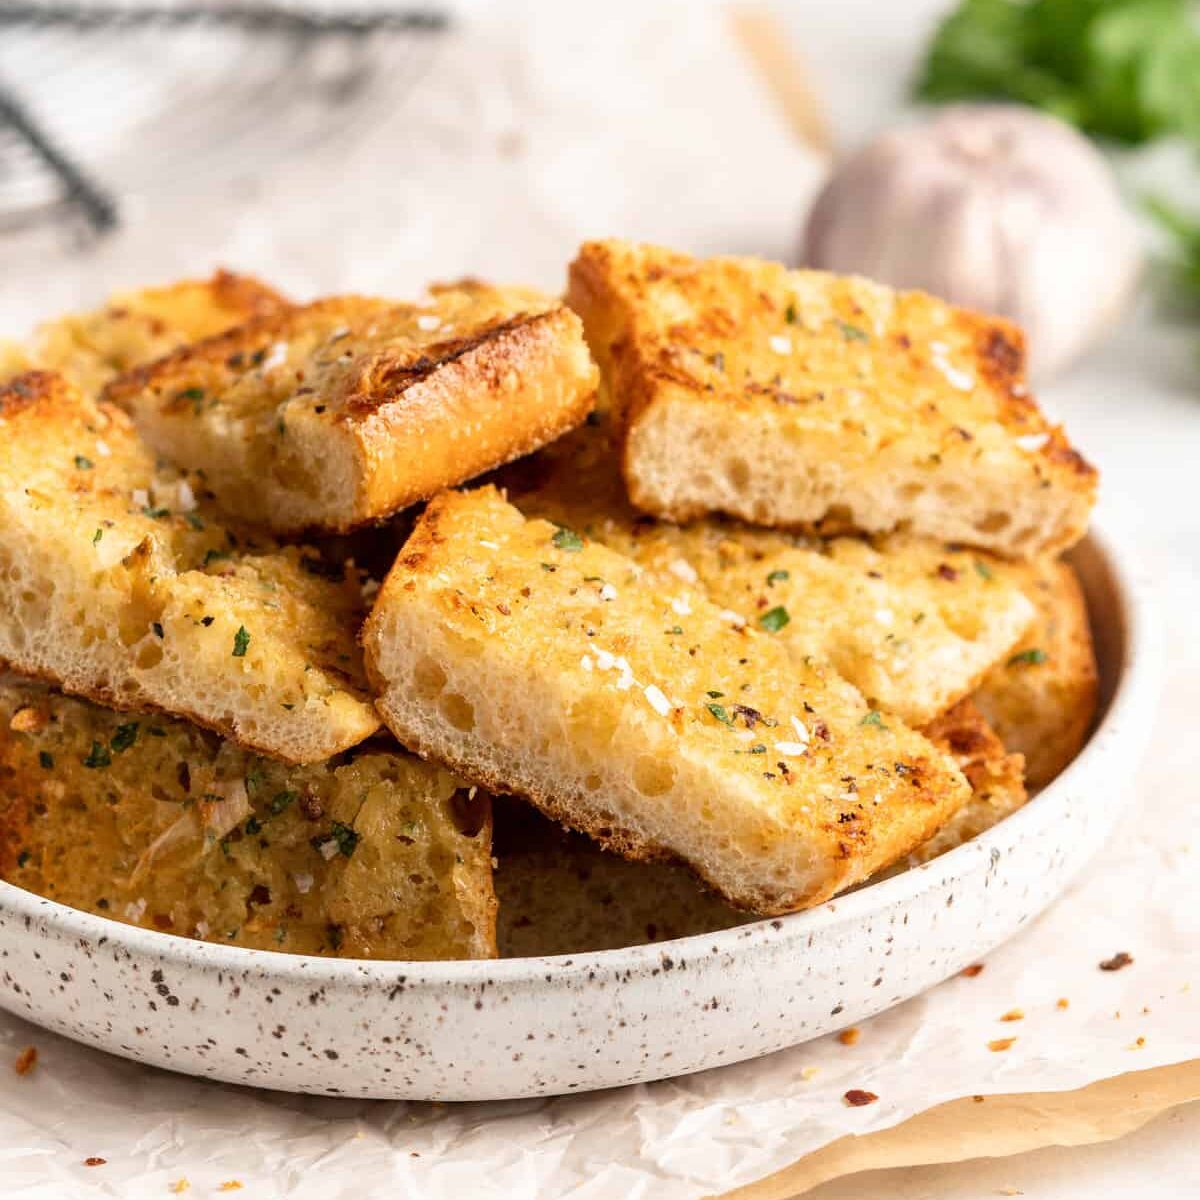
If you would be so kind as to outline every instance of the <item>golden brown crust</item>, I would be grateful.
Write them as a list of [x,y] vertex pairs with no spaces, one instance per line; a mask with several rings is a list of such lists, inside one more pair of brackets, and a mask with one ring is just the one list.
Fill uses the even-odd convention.
[[[1024,383],[1022,337],[1011,323],[953,308],[922,293],[898,293],[858,278],[843,278],[750,259],[695,260],[662,248],[603,241],[585,244],[571,267],[567,301],[581,313],[613,406],[630,496],[639,508],[681,522],[718,509],[746,519],[825,533],[910,527],[919,533],[950,538],[954,507],[948,498],[933,508],[921,494],[944,483],[971,492],[968,479],[998,499],[1019,494],[1030,513],[1007,527],[1002,509],[984,510],[956,539],[1017,556],[1064,548],[1082,536],[1095,490],[1095,472],[1042,415]],[[685,467],[672,465],[680,456],[662,445],[672,429],[717,428],[722,438]],[[749,479],[719,480],[730,439],[744,439],[751,465],[732,468]],[[773,485],[755,494],[755,475],[767,472]],[[801,485],[787,479],[786,465],[811,479]],[[819,472],[830,461],[840,470],[828,479]]]
[[248,519],[266,514],[273,527],[290,534],[310,527],[343,531],[375,520],[537,448],[581,422],[593,404],[596,377],[577,316],[561,305],[528,291],[473,284],[440,287],[423,307],[357,297],[334,298],[260,318],[116,379],[106,390],[106,397],[128,409],[160,452],[203,467],[225,506]]
[[1007,746],[1024,754],[1028,783],[1035,790],[1045,786],[1072,761],[1086,741],[1095,716],[1098,696],[1098,671],[1085,597],[1073,569],[1065,562],[1047,559],[1015,567],[1016,577],[1037,610],[1037,618],[1027,635],[985,678],[972,698]]
[[289,303],[278,292],[256,279],[220,270],[207,280],[186,280],[168,286],[114,294],[102,307],[92,312],[68,315],[42,325],[22,355],[0,355],[0,381],[31,367],[57,371],[90,396],[97,394],[112,377],[169,353],[182,344],[207,337],[245,320],[284,308]]
[[929,839],[909,855],[906,861],[909,866],[925,863],[979,835],[1022,807],[1028,798],[1024,780],[1025,758],[1019,753],[1010,753],[971,700],[963,700],[922,730],[929,739],[952,756],[971,785],[972,795],[968,802]]

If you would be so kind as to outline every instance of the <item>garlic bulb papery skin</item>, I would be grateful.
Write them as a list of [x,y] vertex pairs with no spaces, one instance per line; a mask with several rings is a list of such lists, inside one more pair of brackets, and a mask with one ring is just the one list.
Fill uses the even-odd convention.
[[887,131],[837,167],[812,208],[805,235],[804,262],[812,267],[865,276],[899,288],[924,290],[964,307],[1008,317],[1025,328],[1033,373],[1044,376],[1064,366],[1094,342],[1117,316],[1136,285],[1142,258],[1136,224],[1122,201],[1110,166],[1086,138],[1056,119],[1021,106],[969,104],[945,107],[924,122]]

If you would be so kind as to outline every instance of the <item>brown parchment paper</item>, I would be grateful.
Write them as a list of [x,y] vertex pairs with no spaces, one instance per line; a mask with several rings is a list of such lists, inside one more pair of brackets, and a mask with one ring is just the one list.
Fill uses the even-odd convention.
[[867,1135],[843,1137],[756,1183],[723,1194],[721,1200],[794,1200],[825,1182],[864,1171],[955,1162],[982,1157],[1001,1157],[1053,1146],[1078,1146],[1113,1140],[1133,1132],[1170,1109],[1200,1100],[1200,1061],[1195,1061],[1125,1074],[1074,1091],[989,1096],[981,1099],[967,1098],[947,1102],[888,1129]]

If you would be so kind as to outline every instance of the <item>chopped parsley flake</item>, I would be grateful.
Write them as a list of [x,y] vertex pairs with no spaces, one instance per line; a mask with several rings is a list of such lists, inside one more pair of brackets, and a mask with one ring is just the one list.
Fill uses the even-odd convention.
[[92,541],[93,546],[94,545],[98,544],[101,540],[103,536],[103,529],[98,527],[95,531]]
[[994,579],[994,573],[990,567],[985,563],[979,560],[975,560],[974,565],[976,571],[979,576],[985,580],[990,581]]
[[784,606],[777,606],[764,613],[759,617],[759,624],[765,630],[772,633],[777,632],[790,623],[790,616]]
[[75,455],[74,462],[76,467],[81,470],[89,470],[93,469],[94,465],[93,461],[85,456],[81,455]]
[[707,696],[714,699],[718,699],[723,697],[724,693],[720,691],[715,690],[711,690],[706,692]]
[[855,325],[839,320],[836,323],[843,336],[846,341],[859,341],[866,342],[870,340],[870,335],[863,329]]
[[733,721],[725,707],[716,703],[711,703],[706,705],[707,709],[715,719],[726,725],[732,726]]
[[245,657],[251,639],[250,635],[244,626],[240,626],[234,637],[232,656],[237,657]]
[[91,769],[100,769],[109,767],[112,761],[110,751],[98,741],[93,741],[91,749],[87,756],[82,761],[84,767]]
[[311,845],[325,856],[325,848],[331,843],[335,844],[338,852],[344,857],[349,858],[353,855],[359,841],[359,835],[352,827],[341,822],[334,821],[330,833],[312,838]]
[[669,635],[682,635],[684,631],[681,626],[676,625],[665,631]]
[[861,720],[859,724],[862,726],[871,726],[886,730],[888,728],[883,722],[881,713],[877,710],[871,709]]
[[171,515],[171,510],[166,507],[158,507],[146,506],[141,510],[144,516],[154,519],[159,519],[167,517]]
[[1037,665],[1047,662],[1048,656],[1044,650],[1035,647],[1014,654],[1008,661],[1008,665]]
[[206,551],[203,562],[203,566],[208,567],[212,562],[229,558],[229,552],[210,548]]
[[782,569],[778,569],[769,573],[766,581],[769,587],[777,583],[787,581],[790,577],[789,571]]
[[796,306],[794,302],[790,302],[787,306],[785,314],[785,318],[788,324],[795,324],[798,318],[798,314]]
[[39,753],[39,762],[42,768],[46,770],[50,770],[54,768],[55,762],[53,755],[49,752],[44,750]]
[[766,745],[759,743],[749,747],[745,750],[741,750],[734,752],[740,754],[742,753],[754,755],[762,754],[766,754]]
[[110,747],[113,752],[120,753],[132,747],[136,742],[139,730],[138,722],[132,722],[118,725],[110,741]]
[[192,511],[184,514],[186,520],[192,529],[198,532],[204,530],[205,525],[201,517]]
[[544,571],[552,573],[557,570],[557,566],[553,564],[542,562],[541,567]]
[[246,834],[252,836],[262,831],[262,825],[256,816],[252,816],[245,821],[244,830]]
[[298,793],[290,790],[286,790],[278,793],[273,797],[270,803],[270,811],[272,815],[278,815],[285,811],[288,807],[298,799]]
[[566,527],[560,527],[553,536],[552,541],[555,547],[566,552],[580,552],[584,547],[584,542],[578,534]]

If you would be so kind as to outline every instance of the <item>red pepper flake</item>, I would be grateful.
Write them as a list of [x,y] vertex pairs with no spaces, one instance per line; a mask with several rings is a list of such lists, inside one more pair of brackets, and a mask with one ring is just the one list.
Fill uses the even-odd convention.
[[96,1156],[90,1156],[84,1160],[84,1165],[90,1167],[96,1167],[106,1165],[107,1161],[105,1158]]
[[878,1100],[878,1096],[874,1093],[869,1091],[858,1089],[851,1089],[846,1092],[843,1098],[846,1105],[853,1107],[862,1107],[873,1103]]
[[16,1073],[21,1076],[29,1074],[37,1065],[38,1053],[36,1047],[28,1046],[18,1053],[14,1066]]
[[1122,969],[1132,964],[1134,960],[1132,956],[1128,952],[1121,951],[1110,958],[1099,962],[1099,969],[1110,972],[1117,971]]
[[964,968],[960,973],[963,976],[969,978],[976,978],[984,969],[984,964],[980,963],[975,963]]
[[957,580],[958,576],[958,571],[946,563],[941,563],[937,570],[937,574],[941,579],[952,582]]

